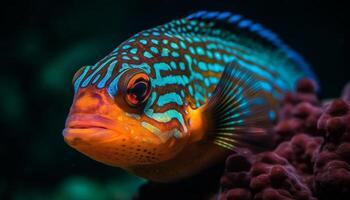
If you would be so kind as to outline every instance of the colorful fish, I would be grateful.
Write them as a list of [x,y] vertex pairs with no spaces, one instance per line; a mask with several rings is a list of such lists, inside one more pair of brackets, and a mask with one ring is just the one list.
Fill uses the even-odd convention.
[[303,58],[282,41],[276,34],[263,26],[239,15],[228,12],[211,12],[201,11],[189,16],[136,34],[121,44],[112,52],[94,65],[82,67],[74,76],[73,81],[75,96],[63,133],[65,141],[72,147],[93,159],[109,165],[120,167],[139,176],[156,181],[164,182],[177,180],[194,174],[224,159],[230,151],[242,147],[259,147],[264,145],[262,138],[269,135],[267,130],[275,121],[277,107],[284,93],[291,90],[297,80],[304,77],[316,78]]

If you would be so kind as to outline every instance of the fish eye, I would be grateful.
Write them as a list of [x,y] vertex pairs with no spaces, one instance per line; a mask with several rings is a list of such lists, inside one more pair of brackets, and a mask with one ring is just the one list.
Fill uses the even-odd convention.
[[144,104],[147,100],[149,98],[151,89],[149,76],[147,74],[143,73],[138,73],[136,74],[130,78],[127,84],[126,89],[125,99],[128,105],[132,107],[138,107]]

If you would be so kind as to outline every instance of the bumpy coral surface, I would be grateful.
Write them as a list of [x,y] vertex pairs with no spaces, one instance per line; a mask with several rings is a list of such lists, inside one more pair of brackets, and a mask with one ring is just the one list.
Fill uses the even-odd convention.
[[322,104],[316,94],[316,84],[307,78],[299,81],[296,87],[296,92],[286,94],[278,114],[279,119],[273,130],[275,144],[273,150],[259,153],[253,153],[247,149],[239,149],[226,159],[224,172],[220,179],[217,195],[211,195],[215,189],[211,183],[217,183],[216,176],[208,176],[207,171],[197,182],[193,182],[194,179],[168,185],[157,186],[150,184],[143,187],[139,194],[139,198],[144,197],[155,199],[160,199],[159,193],[168,199],[203,199],[236,200],[307,200],[350,199],[350,83],[346,86],[340,99],[330,100]]
[[[240,199],[245,200],[254,199],[258,200],[269,199],[298,199],[302,200],[315,199],[311,197],[311,192],[303,180],[303,179],[296,175],[297,173],[294,167],[290,165],[286,159],[273,152],[267,152],[256,155],[254,159],[249,159],[247,155],[238,154],[230,156],[227,160],[226,167],[227,170],[225,174],[221,179],[221,184],[226,191],[218,197],[221,199]],[[237,163],[241,163],[237,168]]]
[[288,161],[297,171],[298,175],[302,176],[304,180],[307,184],[310,189],[313,189],[314,173],[314,164],[319,152],[321,145],[324,139],[320,137],[314,137],[304,134],[299,134],[294,136],[291,140],[282,143],[275,149],[275,153],[284,158],[288,160]]
[[287,93],[283,101],[283,105],[279,113],[279,122],[275,127],[275,131],[277,139],[277,143],[288,140],[295,135],[299,133],[307,133],[313,135],[318,135],[320,134],[317,128],[317,121],[320,116],[322,112],[322,108],[320,107],[320,103],[316,95],[316,85],[313,81],[306,79],[302,79],[297,83],[296,93]]
[[[350,86],[348,83],[343,92],[342,99],[331,100],[322,106],[315,93],[316,89],[315,85],[311,80],[303,79],[297,85],[296,92],[286,94],[281,108],[279,114],[279,120],[274,129],[276,136],[276,147],[273,151],[260,153],[256,155],[250,154],[233,154],[227,160],[225,173],[221,179],[221,185],[224,191],[219,195],[220,199],[252,199],[256,200],[261,199],[267,200],[284,199],[350,199],[350,193]],[[233,171],[231,166],[240,162],[244,164],[245,168],[237,168]]]
[[320,199],[329,199],[337,195],[339,199],[350,199],[350,107],[349,102],[342,100],[335,100],[326,107],[325,111],[320,118],[318,122],[318,128],[325,132],[325,142],[320,153],[317,158],[314,168],[315,168],[315,189]]

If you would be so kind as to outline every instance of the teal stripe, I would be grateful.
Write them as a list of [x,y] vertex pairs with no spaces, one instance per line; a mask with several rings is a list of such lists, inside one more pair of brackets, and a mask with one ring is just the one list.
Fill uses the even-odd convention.
[[[268,53],[254,52],[250,49],[236,43],[222,40],[217,38],[208,38],[219,43],[218,47],[223,50],[230,52],[238,61],[239,59],[235,56],[239,56],[248,61],[239,60],[243,62],[246,66],[249,65],[248,70],[252,66],[254,66],[254,72],[267,79],[273,82],[276,82],[277,86],[284,90],[288,90],[292,89],[293,84],[298,78],[298,77],[302,76],[302,72],[299,73],[291,70],[285,70],[288,69],[293,69],[295,66],[290,63],[290,61],[284,60],[271,60]],[[280,76],[277,78],[272,77],[269,73],[261,69],[258,65],[265,66],[269,70],[277,73]],[[248,53],[243,53],[234,49],[229,48],[237,48],[241,50],[245,51]],[[248,64],[247,61],[251,62],[256,63],[256,65]],[[224,57],[225,61],[229,61],[228,57]],[[281,80],[288,80],[288,85],[283,81]]]
[[206,63],[201,61],[198,63],[198,66],[201,71],[206,71],[204,72],[208,71],[208,68]]
[[189,80],[187,76],[185,75],[170,75],[163,77],[161,76],[160,71],[169,71],[172,69],[170,65],[166,63],[162,62],[160,63],[155,63],[153,66],[155,70],[156,78],[152,80],[152,83],[154,87],[159,86],[165,86],[170,84],[174,84],[185,85],[189,83]]
[[112,75],[112,73],[114,69],[117,62],[118,61],[113,61],[109,67],[108,68],[106,74],[102,80],[98,83],[97,87],[100,89],[104,87],[105,87],[106,82],[109,80]]
[[170,76],[162,77],[157,77],[157,78],[152,80],[153,85],[154,87],[159,86],[164,86],[174,84],[185,86],[186,85],[189,83],[189,78],[185,75],[168,75]]
[[86,75],[88,71],[89,71],[91,67],[90,66],[86,66],[83,72],[75,82],[74,85],[74,89],[76,93],[78,89],[82,80]]
[[288,88],[286,84],[278,78],[276,77],[274,77],[269,73],[254,65],[249,64],[244,62],[244,61],[236,59],[238,60],[236,60],[240,66],[262,77],[266,79],[270,82],[274,83],[280,88],[283,90],[288,90]]
[[153,104],[157,96],[157,93],[154,91],[153,91],[150,96],[150,97],[145,106],[144,110],[146,110],[150,109],[150,108]]
[[142,64],[130,64],[130,68],[137,68],[143,70],[148,74],[152,73],[151,72],[151,66],[150,68],[149,64],[145,63],[140,63]]
[[86,78],[84,82],[83,82],[81,87],[86,87],[89,83],[93,77],[94,76],[104,67],[112,60],[116,58],[112,57],[110,58],[98,67],[90,76]]
[[[215,47],[229,52],[232,55],[237,55],[247,60],[260,65],[267,67],[270,71],[277,72],[283,80],[289,80],[289,83],[292,84],[303,74],[285,69],[293,69],[294,65],[290,61],[278,59],[272,60],[269,58],[270,54],[261,52],[253,51],[253,49],[243,46],[231,41],[222,40],[221,38],[213,37],[207,37],[207,41],[215,42],[219,44],[216,45],[212,44],[207,45],[207,48],[212,49]],[[230,62],[231,59],[224,55],[225,62]],[[242,53],[241,51],[245,51],[247,53]],[[292,72],[293,76],[289,76]],[[283,87],[286,89],[291,87]],[[235,50],[239,49],[240,51]],[[237,49],[230,49],[235,48]]]
[[170,93],[169,93],[159,96],[157,103],[158,106],[164,106],[166,104],[171,103],[175,103],[180,106],[184,105],[183,104],[182,98],[177,93],[173,92],[172,92]]
[[224,68],[225,67],[221,65],[216,63],[213,64],[209,63],[208,66],[209,71],[215,72],[218,73],[223,72]]
[[157,48],[153,46],[151,47],[150,48],[150,49],[153,53],[158,54],[159,53]]
[[145,110],[145,114],[149,117],[159,122],[166,123],[172,120],[172,119],[176,119],[183,127],[186,133],[187,130],[184,119],[181,113],[174,109],[171,109],[166,111],[162,113],[154,113],[153,109],[147,109],[149,110]]
[[196,101],[200,101],[205,102],[205,98],[201,93],[197,92],[196,92],[194,96],[195,96]]
[[152,54],[147,51],[146,50],[143,54],[144,57],[148,58],[152,58],[154,56]]
[[95,84],[97,82],[101,75],[100,74],[96,74],[98,75],[93,79],[92,84]]
[[193,71],[192,65],[192,61],[193,61],[190,55],[186,54],[184,55],[186,62],[187,60],[188,65],[187,65],[191,74],[190,80],[198,79],[199,80],[204,81],[204,76],[200,73],[199,73],[194,70]]
[[160,76],[160,71],[170,71],[171,69],[170,65],[164,62],[159,62],[161,63],[155,63],[153,66],[155,71],[156,77],[160,77],[161,75]]

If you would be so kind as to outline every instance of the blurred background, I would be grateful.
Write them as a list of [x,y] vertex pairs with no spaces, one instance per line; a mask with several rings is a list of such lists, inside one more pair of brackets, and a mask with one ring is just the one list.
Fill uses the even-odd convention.
[[73,94],[71,79],[75,71],[81,66],[93,64],[103,57],[124,40],[137,32],[187,15],[199,10],[214,10],[236,12],[262,23],[276,32],[291,46],[305,56],[320,78],[322,91],[319,95],[323,98],[337,97],[345,83],[350,80],[349,63],[349,36],[345,22],[349,17],[345,4],[340,1],[328,1],[323,3],[319,1],[271,0],[191,1],[175,1],[167,0],[149,1],[133,0],[123,1],[101,0],[97,1],[79,0],[63,0],[59,1],[31,0],[23,1],[13,0],[1,5],[1,53],[0,92],[1,98],[0,111],[1,127],[0,150],[0,199],[52,199],[56,200],[67,199],[79,199],[83,200],[98,199],[130,199],[144,181],[119,169],[106,166],[90,159],[77,152],[64,143],[61,133]]

